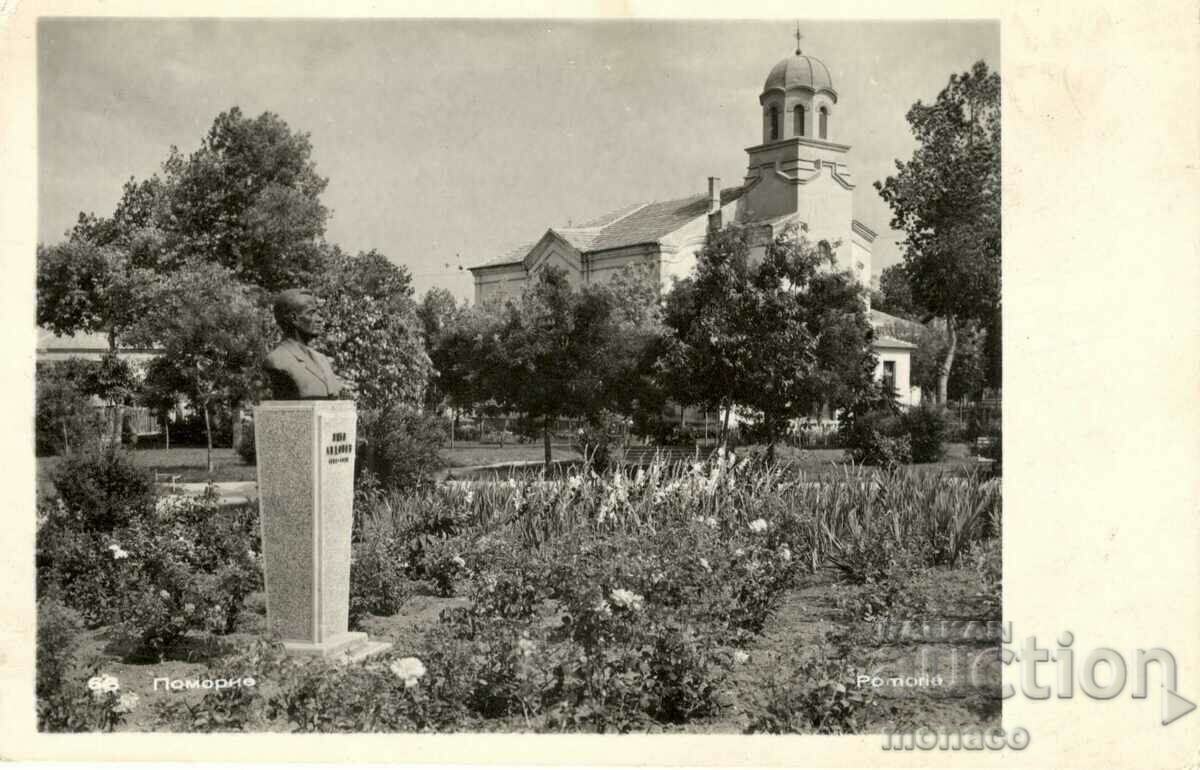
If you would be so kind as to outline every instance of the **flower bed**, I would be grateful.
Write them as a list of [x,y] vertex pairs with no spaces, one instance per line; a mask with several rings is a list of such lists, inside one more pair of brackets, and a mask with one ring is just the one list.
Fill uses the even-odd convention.
[[[661,729],[715,719],[727,709],[739,667],[787,591],[817,569],[837,569],[847,583],[859,586],[847,610],[868,619],[906,610],[889,584],[920,569],[970,562],[997,580],[979,548],[998,534],[999,490],[997,483],[935,476],[873,475],[817,484],[720,453],[702,464],[649,467],[633,475],[581,473],[559,480],[451,485],[395,495],[367,486],[358,490],[351,583],[355,620],[395,612],[412,593],[466,598],[391,654],[354,665],[288,658],[266,641],[208,663],[213,679],[231,671],[253,673],[261,687],[224,689],[170,702],[153,713],[154,729],[207,730],[387,731],[498,730],[623,732]],[[46,586],[76,602],[117,590],[131,594],[91,621],[128,624],[131,608],[154,605],[134,623],[176,634],[231,632],[250,586],[246,521],[236,517],[219,524],[193,510],[160,505],[153,525],[82,543],[62,532],[39,537],[50,557],[38,561]],[[813,662],[797,674],[812,685],[790,689],[750,723],[750,730],[793,729],[798,723],[779,713],[780,703],[804,703],[810,729],[832,732],[857,729],[856,713],[868,700],[850,684],[829,681],[846,661]],[[63,565],[69,554],[87,553],[81,574],[98,574],[86,591]],[[180,528],[204,533],[202,548],[176,549]],[[161,652],[170,641],[141,634],[141,644]],[[80,722],[46,721],[47,729],[79,729]],[[113,729],[121,721],[96,719],[86,729]],[[180,581],[170,565],[188,565],[194,576]],[[161,609],[146,592],[167,591]]]

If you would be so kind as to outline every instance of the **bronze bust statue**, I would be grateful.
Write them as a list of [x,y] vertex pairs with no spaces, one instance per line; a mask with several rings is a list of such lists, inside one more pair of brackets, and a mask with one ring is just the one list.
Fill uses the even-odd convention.
[[322,333],[323,323],[314,297],[305,290],[291,289],[282,292],[277,296],[274,305],[275,319],[283,334],[283,340],[266,358],[264,364],[273,400],[299,400],[353,398],[352,389],[334,373],[327,357],[309,346],[309,342]]

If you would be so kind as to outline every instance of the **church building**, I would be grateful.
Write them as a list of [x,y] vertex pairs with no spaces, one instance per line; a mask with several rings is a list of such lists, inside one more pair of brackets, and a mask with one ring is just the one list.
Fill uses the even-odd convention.
[[[579,225],[549,228],[538,238],[471,270],[474,277],[476,303],[519,295],[526,280],[549,264],[565,270],[573,286],[602,282],[632,263],[650,267],[665,291],[692,271],[709,230],[733,222],[751,227],[755,242],[764,245],[790,225],[805,225],[807,239],[831,250],[838,267],[848,267],[864,287],[869,287],[872,274],[871,247],[878,234],[853,216],[854,183],[849,161],[850,146],[839,142],[838,94],[827,65],[797,48],[794,54],[779,61],[768,74],[759,97],[762,120],[761,142],[746,149],[749,164],[741,185],[722,188],[717,177],[707,179],[707,191],[668,201],[636,203]],[[919,404],[920,391],[910,386],[911,343],[879,335],[873,346],[879,361],[876,377],[892,383],[903,405]],[[886,327],[885,319],[871,312],[872,326]]]

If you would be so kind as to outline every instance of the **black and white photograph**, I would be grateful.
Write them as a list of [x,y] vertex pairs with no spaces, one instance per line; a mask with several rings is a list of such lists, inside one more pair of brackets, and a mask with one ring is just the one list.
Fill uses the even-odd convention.
[[[1028,383],[1041,377],[1047,391],[1106,386],[1050,364],[1065,349],[1121,343],[1128,311],[1091,315],[1097,339],[1062,340],[1054,320],[1101,296],[1083,286],[1058,309],[1021,303],[1040,275],[1044,293],[1072,254],[1030,251],[1023,192],[1029,184],[1081,185],[1010,154],[1010,110],[1024,122],[1044,108],[1009,80],[1040,77],[1028,58],[1010,62],[1005,40],[1034,32],[996,16],[833,19],[800,4],[793,15],[768,18],[342,18],[41,16],[32,27],[36,91],[36,254],[24,255],[35,342],[26,392],[32,495],[29,730],[38,734],[201,734],[568,734],[578,736],[807,736],[828,745],[853,735],[871,764],[1026,760],[1035,744],[1065,765],[1084,755],[1037,722],[1037,700],[1088,714],[1114,700],[1145,713],[1146,730],[1195,730],[1193,657],[1168,626],[1151,626],[1135,647],[1066,611],[1023,619],[1010,592],[1041,579],[1048,597],[1074,545],[1050,534],[1060,557],[1010,544],[1010,518],[1086,528],[1066,480],[1093,474],[1129,490],[1153,488],[1133,453],[1077,468],[1097,406],[1055,411]],[[1057,105],[1085,125],[1101,92],[1071,67],[1044,75],[1071,95]],[[1107,401],[1111,419],[1153,406],[1154,387]],[[1119,526],[1094,531],[1104,559],[1122,560]],[[1063,488],[1046,487],[1047,464],[1063,467]],[[1047,111],[1046,145],[1067,129]],[[1080,23],[1081,35],[1106,29],[1100,14]]]
[[867,733],[928,727],[998,728],[1001,564],[1000,73],[997,23],[278,21],[43,20],[39,26],[40,208],[37,278],[39,724],[42,730]]

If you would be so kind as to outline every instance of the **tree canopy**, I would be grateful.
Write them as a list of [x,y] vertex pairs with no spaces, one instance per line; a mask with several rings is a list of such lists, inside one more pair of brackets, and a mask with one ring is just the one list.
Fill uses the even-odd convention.
[[727,411],[736,406],[754,417],[772,452],[775,441],[785,432],[788,420],[808,414],[827,403],[834,408],[857,400],[873,380],[875,358],[869,346],[872,336],[861,288],[848,272],[834,270],[830,256],[812,245],[795,229],[786,230],[766,246],[760,259],[753,258],[749,232],[743,227],[729,226],[711,235],[699,256],[695,276],[678,283],[667,299],[665,323],[669,331],[661,367],[673,395],[681,402]]
[[394,264],[374,249],[352,257],[335,248],[328,258],[327,267],[313,291],[322,300],[325,331],[318,344],[329,355],[338,374],[354,382],[358,400],[364,408],[381,409],[402,404],[419,405],[433,368],[423,345],[423,332],[407,270]]
[[37,254],[36,305],[37,323],[60,335],[68,336],[78,333],[104,333],[108,338],[110,350],[115,350],[146,309],[149,291],[154,279],[151,273],[132,264],[126,253],[116,248],[83,241],[68,241],[49,247],[39,245]]
[[256,393],[260,378],[259,366],[265,354],[268,330],[272,325],[253,289],[237,281],[229,268],[194,260],[175,272],[163,276],[156,285],[151,309],[142,318],[132,336],[143,345],[161,347],[165,363],[153,370],[160,382],[174,383],[204,414],[208,436],[209,467],[212,471],[210,415],[212,407],[218,404],[231,405],[247,401]]
[[914,104],[906,117],[919,144],[910,161],[896,161],[897,173],[874,185],[893,210],[892,228],[904,231],[904,268],[915,304],[946,320],[950,342],[939,381],[938,402],[944,404],[956,348],[959,324],[972,319],[999,331],[1001,229],[1000,166],[1001,151],[1000,76],[978,61],[968,73],[954,74],[932,105]]

